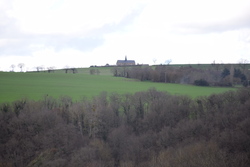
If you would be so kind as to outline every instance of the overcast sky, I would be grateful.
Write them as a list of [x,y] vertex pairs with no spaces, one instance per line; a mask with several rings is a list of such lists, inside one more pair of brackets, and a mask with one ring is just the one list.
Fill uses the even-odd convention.
[[237,63],[242,60],[250,60],[250,0],[87,0],[0,0],[0,71],[10,71],[12,63],[16,66],[15,70],[19,72],[18,63],[25,63],[25,70],[33,70],[38,66],[62,68],[66,67],[88,67],[92,65],[96,65],[115,64],[118,59],[124,59],[127,54],[128,60],[134,60],[138,63],[151,64],[164,64],[166,60],[172,59],[172,64],[185,63],[185,64],[208,63]]

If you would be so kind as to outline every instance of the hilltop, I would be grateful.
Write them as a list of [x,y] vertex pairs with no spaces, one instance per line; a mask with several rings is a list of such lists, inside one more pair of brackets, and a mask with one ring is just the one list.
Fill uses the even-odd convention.
[[[113,77],[111,70],[114,67],[93,67],[89,68],[81,68],[77,69],[77,73],[73,74],[70,70],[68,73],[65,73],[65,69],[58,70],[48,73],[48,71],[32,72],[21,73],[5,72],[0,73],[1,79],[0,77],[1,84],[0,91],[2,92],[0,95],[0,103],[5,102],[11,102],[23,98],[27,98],[35,100],[43,99],[45,95],[53,96],[58,98],[62,96],[71,96],[75,101],[85,97],[90,98],[98,95],[104,91],[111,93],[115,92],[121,94],[130,93],[134,93],[138,91],[144,91],[149,89],[153,87],[160,91],[166,91],[174,95],[186,95],[190,96],[194,98],[200,96],[206,96],[211,94],[216,93],[224,92],[230,90],[235,90],[235,88],[207,87],[199,87],[191,85],[168,83],[142,82],[136,79],[117,77]],[[90,74],[91,70],[98,70],[99,72],[92,75]]]

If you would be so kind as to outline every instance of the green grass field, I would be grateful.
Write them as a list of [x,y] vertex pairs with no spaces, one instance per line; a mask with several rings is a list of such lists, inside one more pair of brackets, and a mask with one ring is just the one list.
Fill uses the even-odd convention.
[[54,73],[46,73],[42,72],[36,73],[16,73],[0,72],[0,103],[7,102],[11,102],[22,98],[26,98],[36,100],[42,99],[46,95],[52,96],[56,98],[62,96],[66,95],[71,97],[75,100],[79,100],[84,97],[90,98],[98,95],[102,92],[105,91],[109,93],[116,92],[120,94],[130,93],[134,93],[138,91],[144,91],[154,87],[155,88],[160,91],[166,91],[172,94],[181,95],[186,95],[190,96],[194,98],[200,96],[206,96],[215,93],[219,93],[224,92],[230,90],[236,90],[236,88],[203,87],[193,86],[189,85],[173,84],[158,83],[148,82],[142,82],[130,79],[123,78],[113,77],[110,72],[110,68],[99,68],[100,72],[100,75],[89,75],[89,68],[83,69],[79,69],[77,74],[68,73],[68,75],[61,70]]

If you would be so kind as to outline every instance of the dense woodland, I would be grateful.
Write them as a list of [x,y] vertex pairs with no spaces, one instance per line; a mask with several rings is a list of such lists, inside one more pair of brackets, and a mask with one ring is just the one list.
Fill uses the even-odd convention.
[[0,166],[29,167],[35,166],[72,167],[84,166],[89,167],[130,167],[134,166],[149,167],[238,167],[248,167],[250,163],[250,89],[246,88],[215,95],[193,99],[186,96],[174,96],[164,92],[159,92],[153,88],[148,91],[121,95],[114,93],[109,95],[104,92],[92,100],[83,99],[74,103],[70,97],[64,96],[58,99],[46,95],[42,101],[34,101],[25,99],[0,105]]
[[190,64],[189,66],[160,65],[153,67],[147,66],[114,67],[112,70],[113,75],[117,77],[122,77],[138,79],[138,80],[143,81],[164,82],[169,83],[192,84],[199,86],[229,86],[240,85],[247,86],[249,85],[250,75],[249,64],[212,64],[209,66],[197,65],[193,68]]

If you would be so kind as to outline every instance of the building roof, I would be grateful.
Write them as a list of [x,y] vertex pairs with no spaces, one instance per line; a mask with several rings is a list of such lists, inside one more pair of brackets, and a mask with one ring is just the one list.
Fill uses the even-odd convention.
[[125,56],[125,60],[117,60],[117,65],[135,65],[135,61],[133,60],[127,60],[127,56]]
[[135,63],[135,61],[133,60],[117,60],[117,63],[126,63],[124,64],[129,63]]

